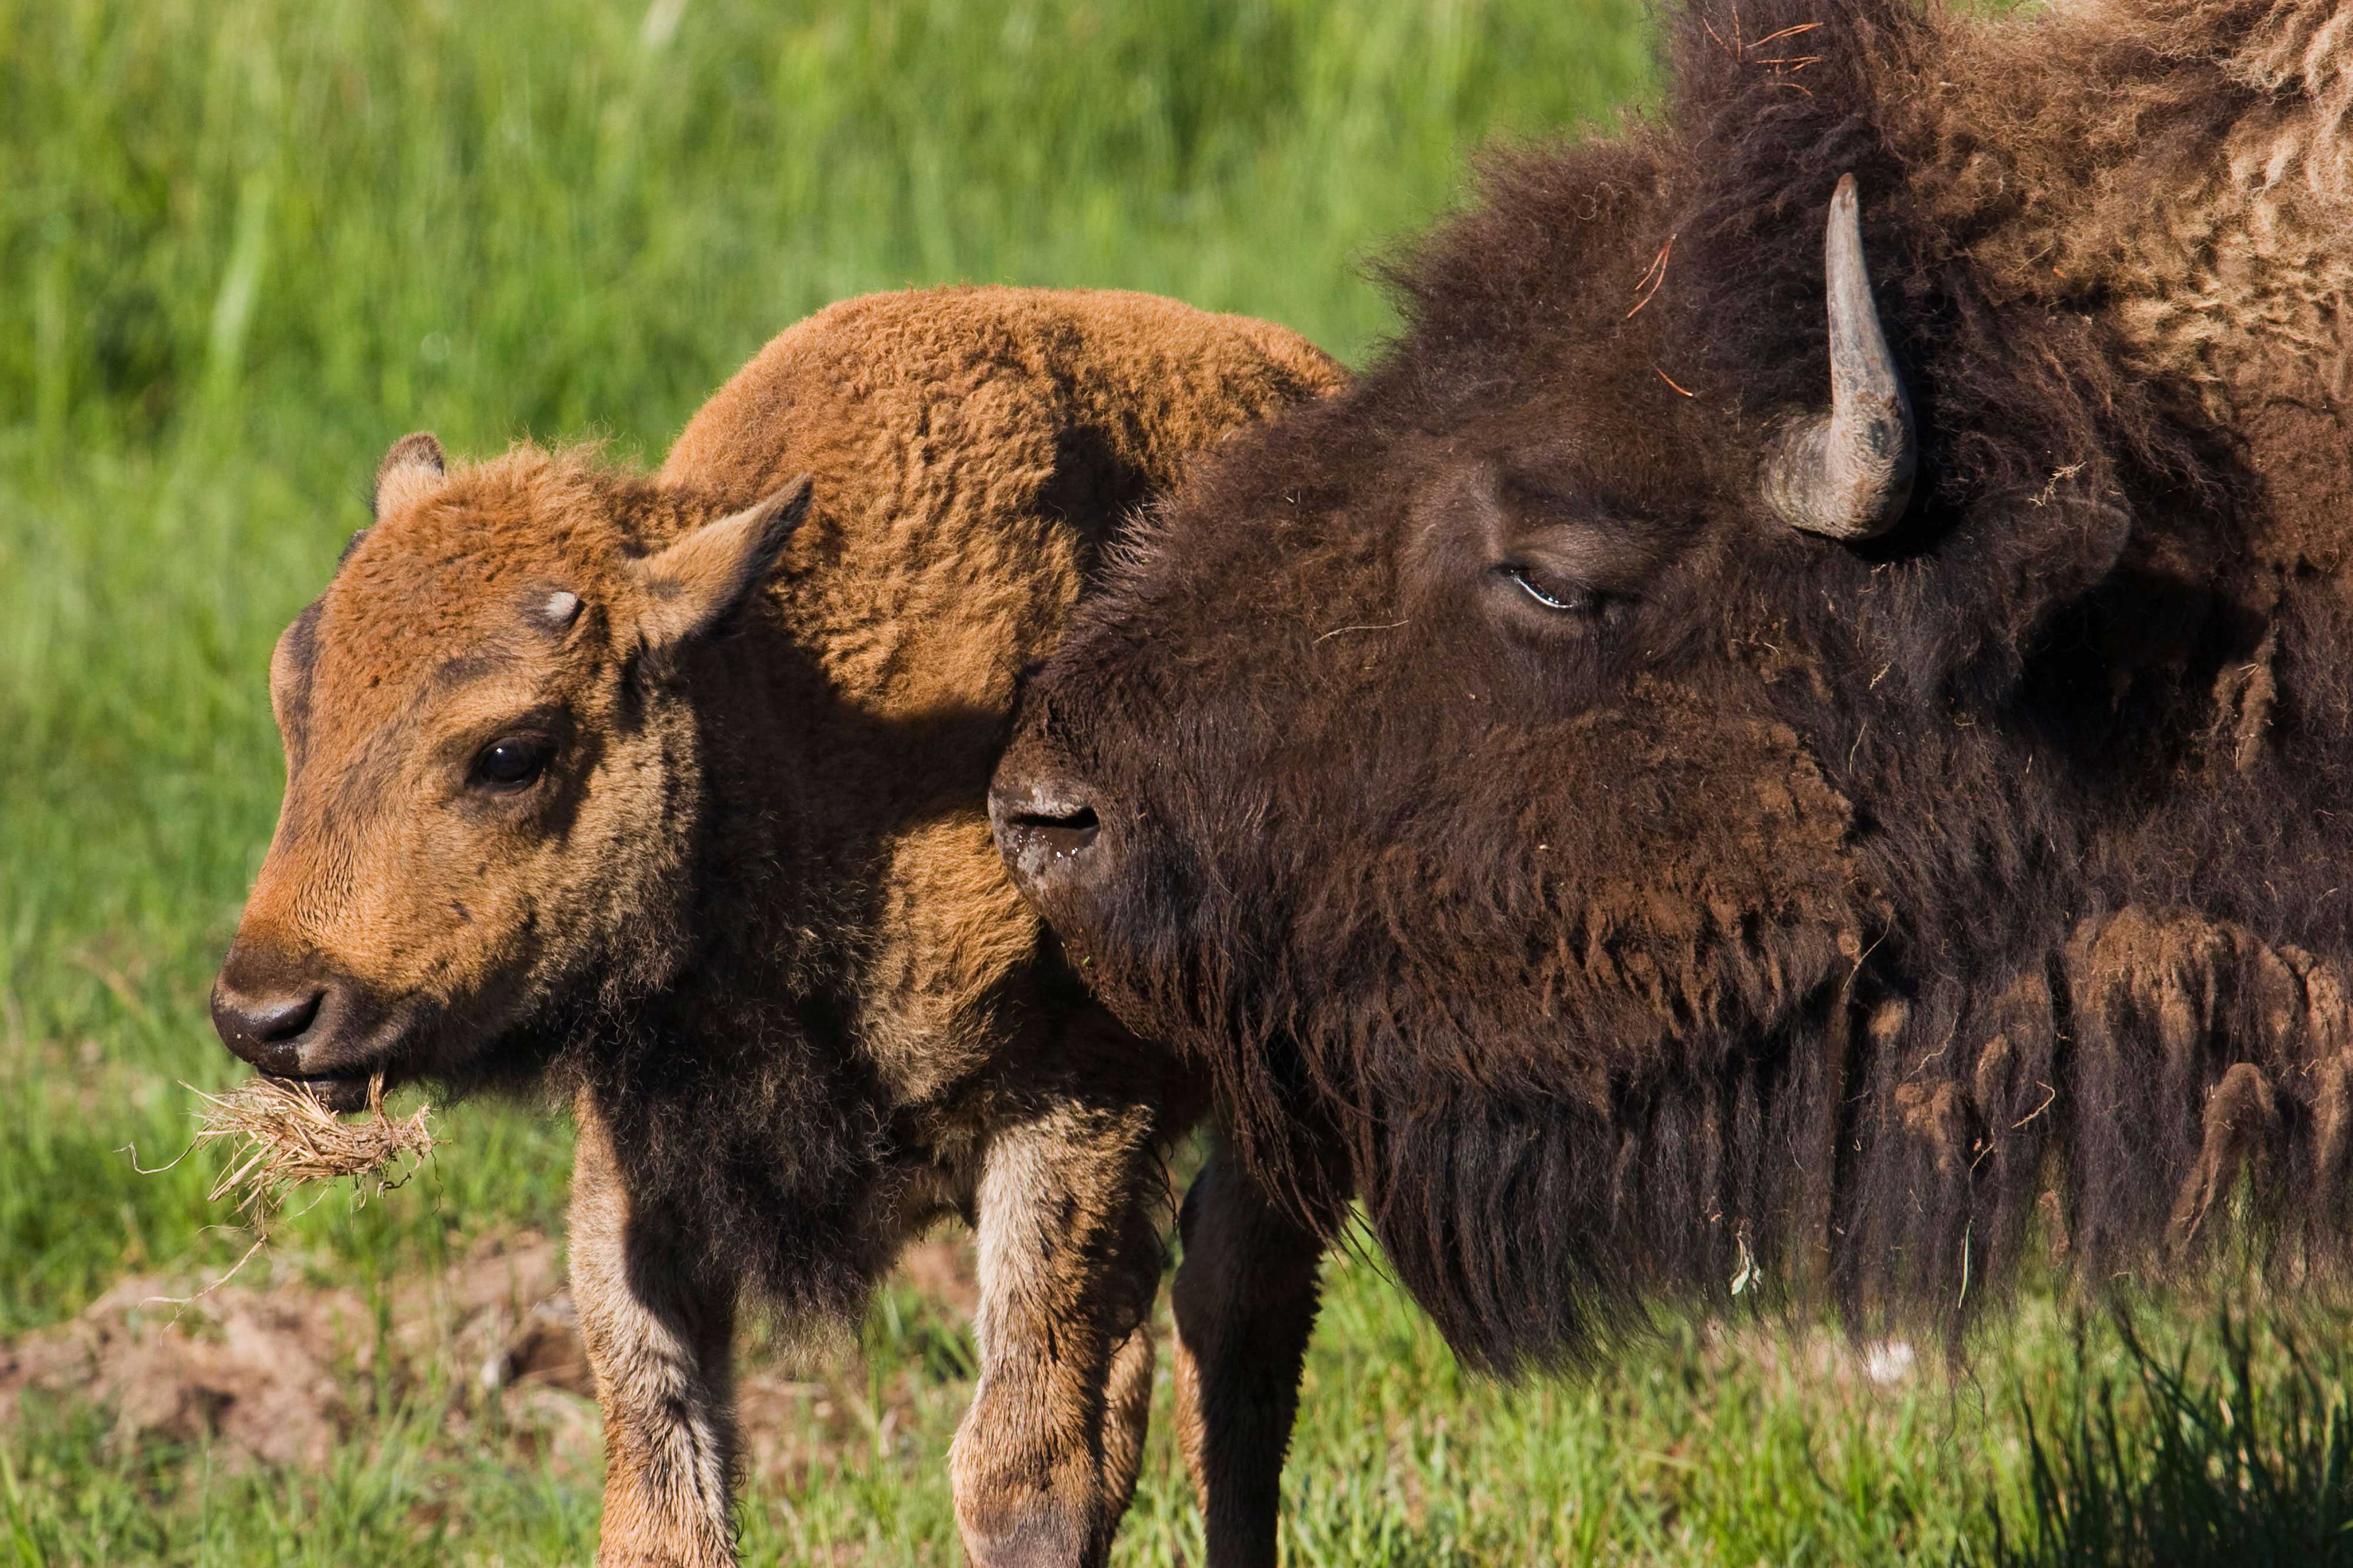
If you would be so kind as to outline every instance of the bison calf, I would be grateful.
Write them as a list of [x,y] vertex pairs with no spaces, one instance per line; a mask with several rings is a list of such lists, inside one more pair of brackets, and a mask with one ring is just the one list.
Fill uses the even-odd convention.
[[757,1300],[808,1330],[855,1313],[910,1236],[951,1213],[978,1232],[980,1387],[952,1458],[960,1528],[977,1562],[1099,1563],[1132,1489],[1148,1402],[1165,1146],[1197,1113],[1183,1079],[1083,997],[998,866],[983,803],[1022,668],[1048,651],[1120,521],[1208,441],[1338,384],[1335,364],[1289,331],[1139,296],[974,289],[871,298],[835,307],[781,335],[697,415],[652,479],[535,446],[453,469],[431,436],[399,441],[376,475],[375,519],[276,649],[269,682],[289,768],[281,819],[213,996],[217,1030],[239,1057],[350,1108],[375,1073],[464,1088],[553,1080],[575,1108],[573,1285],[605,1412],[608,1464],[601,1563],[732,1562],[730,1347],[739,1301]]

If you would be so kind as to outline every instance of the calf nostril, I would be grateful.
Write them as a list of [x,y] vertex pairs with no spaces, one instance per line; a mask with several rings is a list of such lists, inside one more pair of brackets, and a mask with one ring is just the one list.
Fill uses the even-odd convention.
[[323,990],[314,992],[306,998],[280,1000],[254,1010],[248,1017],[257,1039],[271,1044],[290,1040],[305,1033],[317,1017],[324,996]]
[[299,1070],[301,1038],[316,1024],[326,994],[323,989],[251,1000],[217,986],[212,1000],[213,1023],[224,1044],[234,1053],[267,1072],[290,1074]]

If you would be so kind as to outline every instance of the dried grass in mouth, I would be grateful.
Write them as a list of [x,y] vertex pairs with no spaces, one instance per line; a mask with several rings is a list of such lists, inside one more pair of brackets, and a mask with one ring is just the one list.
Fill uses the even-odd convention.
[[384,1079],[380,1073],[371,1080],[367,1118],[348,1121],[325,1108],[307,1091],[290,1081],[257,1075],[221,1096],[195,1090],[206,1109],[196,1142],[229,1142],[233,1153],[207,1195],[215,1202],[233,1195],[247,1224],[262,1234],[290,1185],[343,1177],[373,1178],[375,1193],[397,1184],[414,1171],[397,1169],[404,1157],[419,1163],[438,1143],[431,1131],[429,1107],[420,1106],[407,1118],[395,1121],[383,1110]]
[[360,1184],[355,1204],[406,1182],[440,1141],[433,1136],[427,1105],[396,1121],[383,1110],[384,1078],[380,1072],[371,1079],[366,1120],[346,1121],[292,1081],[257,1075],[224,1094],[212,1094],[185,1084],[205,1108],[191,1146],[170,1163],[153,1169],[138,1165],[135,1148],[127,1149],[134,1169],[150,1175],[172,1169],[204,1144],[227,1141],[233,1152],[206,1195],[214,1203],[234,1195],[242,1222],[255,1234],[253,1243],[227,1273],[190,1297],[152,1299],[185,1306],[227,1283],[268,1244],[269,1225],[292,1185],[349,1176]]

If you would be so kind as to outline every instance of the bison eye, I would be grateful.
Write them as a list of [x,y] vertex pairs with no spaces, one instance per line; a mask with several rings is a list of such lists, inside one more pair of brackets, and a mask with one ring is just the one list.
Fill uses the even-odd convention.
[[493,742],[478,754],[468,775],[470,786],[501,792],[519,791],[539,779],[552,757],[553,748],[547,742],[536,738],[512,736]]
[[1547,611],[1562,613],[1589,613],[1595,606],[1595,595],[1588,590],[1540,575],[1526,566],[1508,563],[1496,569],[1531,600]]

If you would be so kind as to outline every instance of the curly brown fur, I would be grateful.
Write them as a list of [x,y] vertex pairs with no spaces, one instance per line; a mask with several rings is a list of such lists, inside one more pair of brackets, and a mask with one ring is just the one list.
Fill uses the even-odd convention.
[[[2184,1258],[2214,1236],[2244,1171],[2253,1235],[2275,1264],[2337,1263],[2346,1247],[2348,901],[2340,885],[2353,820],[2353,629],[2340,570],[2353,488],[2341,308],[2353,279],[2353,33],[2334,4],[2093,4],[1985,22],[1888,0],[1698,0],[1670,10],[1671,101],[1611,140],[1509,150],[1487,163],[1476,202],[1394,265],[1407,329],[1354,392],[1240,438],[1163,509],[1033,688],[997,790],[1083,792],[1102,817],[1090,878],[1032,879],[1031,891],[1118,1014],[1207,1063],[1251,1166],[1327,1233],[1355,1195],[1408,1283],[1462,1352],[1495,1368],[1578,1359],[1664,1291],[1722,1301],[1731,1280],[1951,1322],[2000,1291],[2052,1186],[2076,1259],[2094,1278]],[[1922,477],[1895,530],[1864,545],[1794,533],[1764,503],[1757,474],[1778,422],[1826,400],[1823,231],[1833,186],[1855,175],[1879,310],[1917,415]],[[1574,608],[1545,611],[1502,574],[1534,563]]]
[[955,289],[851,300],[784,332],[699,413],[650,479],[608,466],[592,450],[529,447],[455,468],[427,436],[396,445],[377,478],[375,521],[279,647],[271,682],[290,767],[282,817],[215,993],[216,1021],[238,1053],[338,1102],[375,1072],[465,1088],[548,1080],[578,1109],[575,1283],[608,1421],[607,1561],[726,1561],[730,1333],[740,1295],[808,1332],[858,1311],[908,1237],[959,1211],[981,1237],[981,1387],[954,1458],[960,1523],[977,1562],[1100,1562],[1134,1479],[1166,1188],[1161,1153],[1198,1112],[1190,1080],[1090,1004],[1009,884],[990,842],[983,799],[1022,669],[1048,651],[1126,514],[1229,431],[1339,384],[1334,363],[1282,329],[1136,295]]

